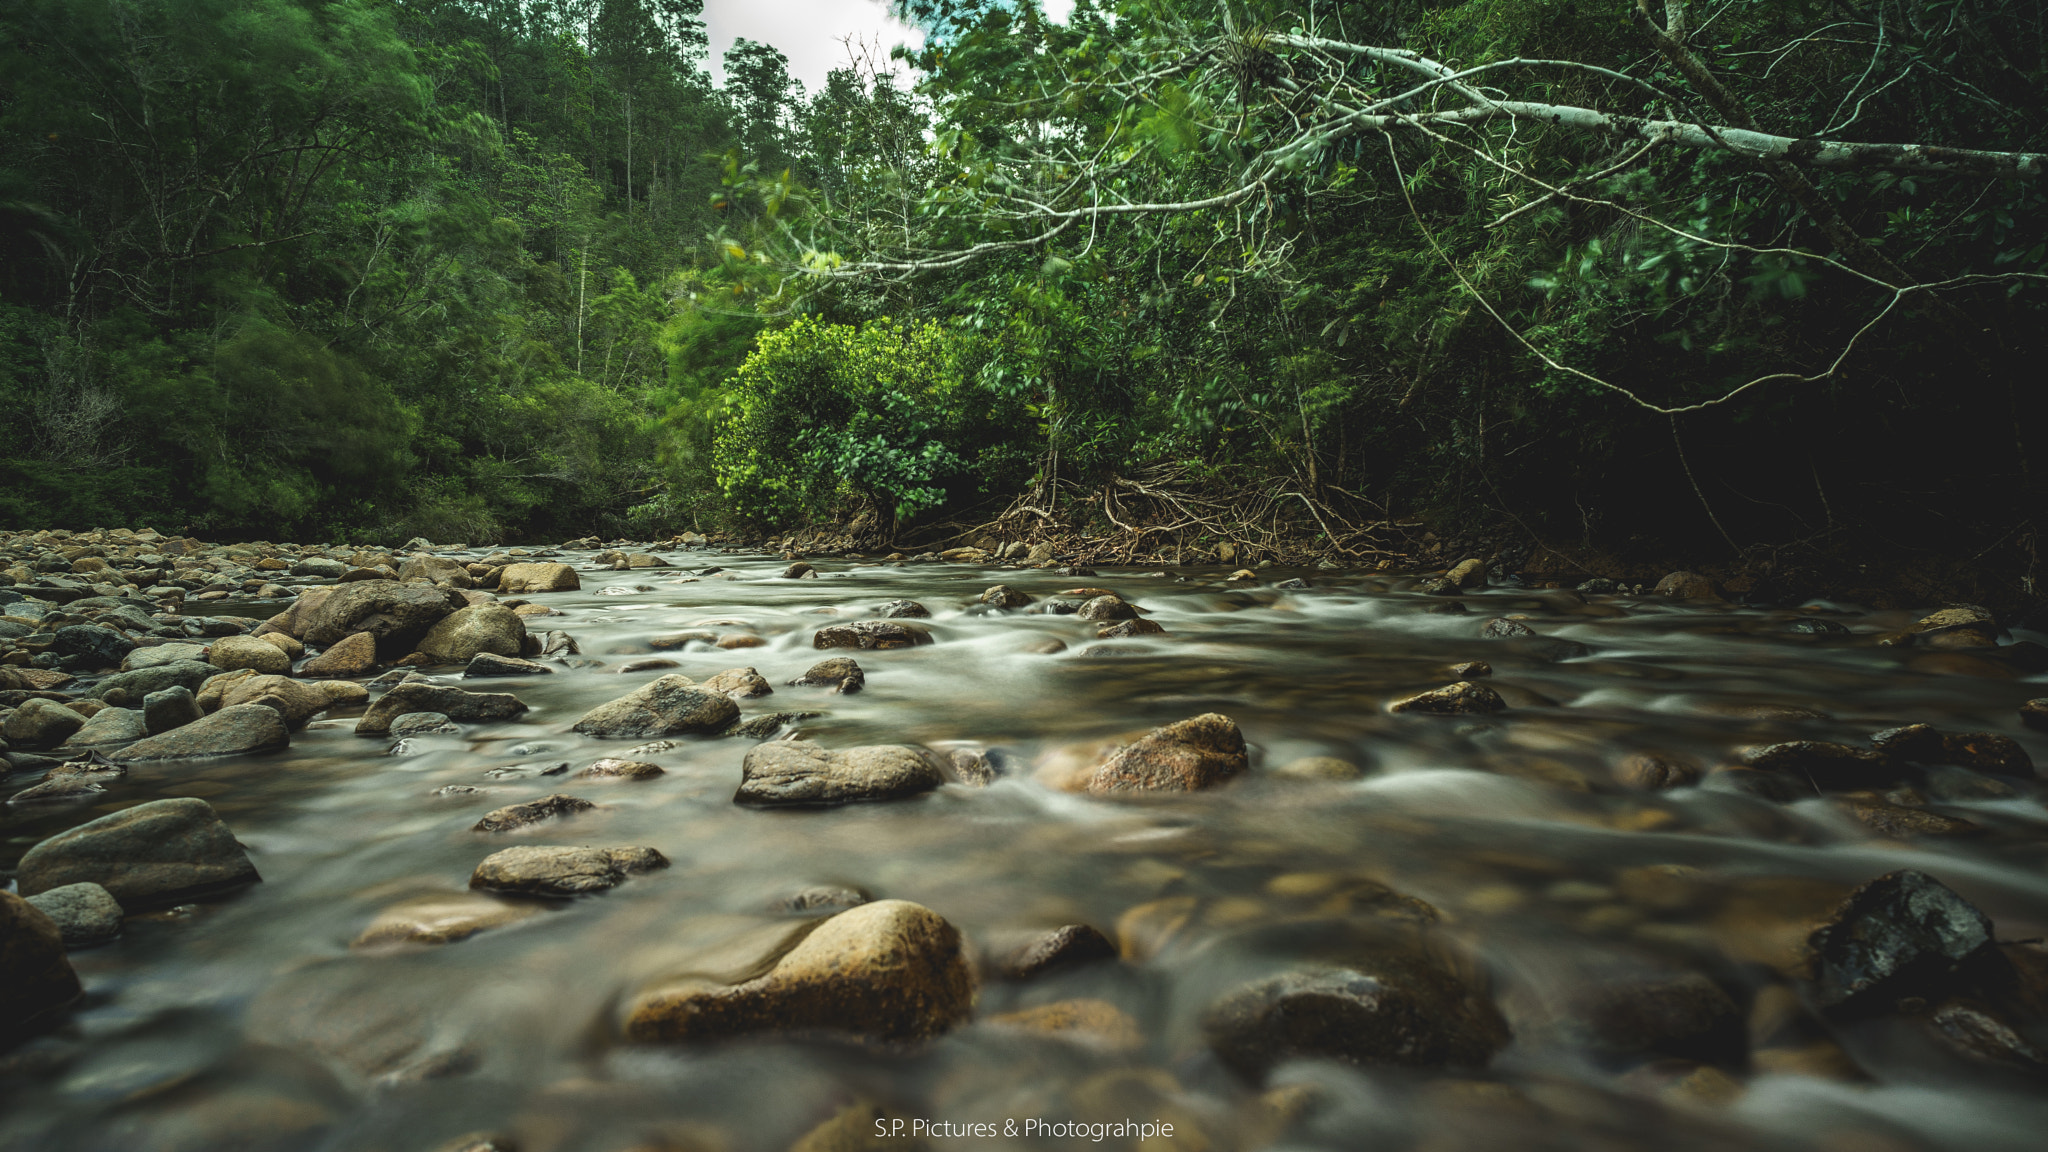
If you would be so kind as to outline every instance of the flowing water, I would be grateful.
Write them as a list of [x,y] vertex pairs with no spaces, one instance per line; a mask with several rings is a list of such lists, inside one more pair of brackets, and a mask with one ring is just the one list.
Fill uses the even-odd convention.
[[[1409,578],[1305,572],[1312,588],[1228,587],[1215,570],[1063,577],[1046,572],[822,560],[819,580],[785,581],[772,557],[674,554],[684,568],[585,573],[582,591],[534,597],[562,614],[528,623],[576,636],[581,666],[465,687],[514,692],[532,707],[522,718],[409,741],[355,737],[349,717],[316,720],[277,756],[142,766],[98,807],[7,813],[7,858],[60,829],[146,799],[203,796],[248,847],[264,881],[228,897],[131,918],[117,942],[72,954],[89,996],[67,1024],[0,1057],[0,1145],[10,1149],[425,1150],[477,1130],[534,1150],[783,1149],[855,1100],[902,1118],[995,1124],[998,1137],[931,1140],[936,1147],[1136,1147],[1136,1140],[1000,1136],[1007,1120],[1175,1123],[1145,1148],[2035,1148],[2048,1115],[2039,1080],[1960,1058],[1904,1017],[1834,1025],[1801,1010],[1771,951],[1787,924],[1860,881],[1906,866],[1932,873],[1992,916],[2002,940],[2040,938],[2048,921],[2047,822],[2038,785],[1950,771],[1920,783],[1938,810],[1982,826],[1973,838],[1881,839],[1819,794],[1777,803],[1720,783],[1648,794],[1615,786],[1614,764],[1636,752],[1723,766],[1740,746],[1797,738],[1856,741],[1900,723],[2007,733],[2047,760],[2048,742],[2018,725],[2016,706],[2048,691],[1997,660],[1871,643],[1912,618],[1823,603],[1772,611],[1507,589],[1464,596],[1471,615],[1440,615]],[[973,1022],[915,1050],[772,1036],[709,1046],[632,1045],[620,1040],[620,1000],[682,950],[739,949],[792,918],[778,902],[820,884],[919,902],[949,919],[977,949],[1016,931],[1088,922],[1120,940],[1126,958],[1021,982],[983,979]],[[1434,906],[1441,932],[1483,969],[1515,1037],[1484,1069],[1442,1073],[1297,1062],[1254,1084],[1222,1067],[1203,1042],[1202,1011],[1231,985],[1293,962],[1288,927],[1377,914],[1390,890]],[[698,677],[749,664],[778,686],[742,711],[816,710],[800,735],[829,747],[898,742],[985,749],[1003,772],[993,785],[823,810],[755,810],[731,803],[748,740],[686,737],[659,754],[660,779],[606,784],[537,774],[630,748],[569,732],[581,712],[673,670]],[[674,866],[451,945],[352,950],[351,941],[380,910],[418,895],[461,892],[475,863],[507,843],[652,845]],[[1050,790],[1033,768],[1060,747],[1109,740],[1207,711],[1234,717],[1251,745],[1252,772],[1213,792],[1104,800]],[[1605,1051],[1571,1028],[1569,1004],[1590,985],[1677,972],[1703,972],[1738,998],[1750,1041],[1717,1068]],[[868,674],[860,695],[784,685],[820,658],[811,633],[903,597],[929,606],[934,646],[854,654]],[[1114,588],[1167,634],[1105,643],[1075,617],[980,611],[976,595],[999,581],[1040,598],[1078,583]],[[1107,1000],[1138,1023],[1140,1042],[1090,1046],[987,1024],[1002,1012],[1075,997]],[[1510,708],[1491,717],[1389,714],[1387,701],[1450,682],[1449,663],[1484,658]],[[470,830],[482,811],[559,790],[597,802],[598,809],[508,836]],[[1560,662],[1540,641],[1480,639],[1481,621],[1504,614],[1592,651]],[[651,652],[650,638],[691,628],[761,636],[761,647]],[[1365,771],[1354,781],[1298,780],[1274,769],[1306,756],[1340,757]],[[1806,635],[1787,627],[1801,616],[1838,620],[1849,635]],[[678,668],[619,671],[657,654]]]

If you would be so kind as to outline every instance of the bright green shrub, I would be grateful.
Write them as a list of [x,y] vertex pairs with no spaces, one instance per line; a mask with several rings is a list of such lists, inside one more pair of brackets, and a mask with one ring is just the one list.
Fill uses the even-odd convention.
[[804,318],[781,330],[764,333],[728,389],[713,448],[718,484],[740,514],[766,520],[825,512],[841,495],[857,495],[900,521],[983,489],[996,462],[1005,458],[1005,438],[1027,428],[1011,400],[989,389],[978,379],[989,348],[976,337],[935,325],[880,319],[858,328]]

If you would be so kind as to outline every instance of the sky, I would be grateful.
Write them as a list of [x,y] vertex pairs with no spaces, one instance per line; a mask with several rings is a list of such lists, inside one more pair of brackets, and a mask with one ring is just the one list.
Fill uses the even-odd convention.
[[[713,76],[722,82],[722,56],[738,37],[771,44],[789,58],[791,75],[803,82],[807,93],[819,92],[830,69],[845,65],[847,55],[843,40],[849,36],[878,45],[884,62],[890,49],[899,44],[922,44],[921,33],[891,17],[885,0],[705,0],[704,17],[707,27]],[[1073,0],[1049,0],[1045,8],[1056,19],[1063,19]]]

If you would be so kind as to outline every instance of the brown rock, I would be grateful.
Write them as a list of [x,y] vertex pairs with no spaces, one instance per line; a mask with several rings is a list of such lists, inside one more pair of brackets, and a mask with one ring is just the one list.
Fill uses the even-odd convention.
[[1594,1047],[1608,1052],[1647,1053],[1713,1062],[1735,1063],[1743,1057],[1747,1042],[1744,1016],[1725,990],[1701,974],[1692,973],[1649,979],[1610,978],[1594,981],[1572,995],[1569,1012]]
[[1132,618],[1099,625],[1096,634],[1097,639],[1125,638],[1146,635],[1163,634],[1167,631],[1154,622],[1138,618]]
[[1842,788],[1865,787],[1892,779],[1897,774],[1889,759],[1881,753],[1838,743],[1818,741],[1791,741],[1739,750],[1742,764],[1761,770],[1783,772],[1811,782],[1821,788]]
[[1493,669],[1486,661],[1469,661],[1449,666],[1448,670],[1452,675],[1461,680],[1468,680],[1486,677],[1492,675]]
[[772,688],[767,680],[751,667],[726,669],[713,675],[698,685],[701,690],[723,694],[735,700],[750,699],[772,694]]
[[802,676],[789,682],[793,686],[829,687],[842,694],[852,694],[860,691],[864,686],[864,672],[853,659],[841,657],[824,660],[814,665]]
[[427,583],[409,584],[391,581],[358,581],[334,586],[305,620],[303,630],[293,632],[302,642],[327,647],[361,631],[374,635],[380,658],[409,654],[435,624],[465,604],[458,592]]
[[569,816],[596,807],[591,802],[561,794],[552,794],[535,800],[502,807],[487,813],[473,827],[473,831],[490,832],[505,832],[529,827],[544,822]]
[[1144,1040],[1141,1028],[1133,1018],[1108,1002],[1097,999],[1070,999],[988,1017],[986,1024],[991,1027],[1018,1030],[1070,1041],[1109,1052],[1128,1053],[1143,1048]]
[[1696,573],[1679,571],[1668,574],[1656,584],[1654,591],[1658,594],[1677,599],[1711,600],[1720,598],[1712,581]]
[[703,689],[686,676],[672,674],[658,679],[633,692],[587,711],[573,727],[574,731],[603,738],[646,738],[721,731],[739,716],[738,706],[728,696]]
[[1661,754],[1639,753],[1624,758],[1614,766],[1614,781],[1624,787],[1642,790],[1658,791],[1697,784],[1701,776],[1700,769],[1694,764]]
[[301,669],[302,675],[311,678],[343,678],[365,675],[376,666],[376,636],[366,632],[358,632],[337,641],[320,654],[307,661]]
[[1415,712],[1434,714],[1465,714],[1498,712],[1508,707],[1500,694],[1488,686],[1462,681],[1445,687],[1395,701],[1388,706],[1389,711],[1399,713]]
[[885,900],[850,909],[819,923],[762,976],[736,984],[718,984],[696,976],[661,981],[632,998],[625,1009],[624,1032],[629,1039],[640,1042],[713,1040],[759,1032],[835,1031],[884,1042],[920,1041],[947,1030],[969,1016],[973,998],[972,980],[956,929],[931,910],[903,900]]
[[2048,698],[2027,700],[2019,708],[2020,720],[2028,727],[2048,731]]
[[935,641],[926,627],[897,620],[877,620],[827,626],[814,634],[813,647],[819,649],[848,648],[864,650],[884,650],[930,644]]
[[467,606],[448,615],[435,624],[418,643],[418,649],[439,663],[452,664],[466,663],[481,652],[515,659],[522,655],[527,635],[524,620],[511,610],[495,603]]
[[666,867],[670,864],[660,852],[647,847],[614,847],[610,848],[521,846],[502,850],[489,856],[475,868],[469,887],[538,896],[565,898],[606,890],[622,882],[627,876]]
[[1100,623],[1134,619],[1139,615],[1134,607],[1115,594],[1110,593],[1097,596],[1085,602],[1074,614],[1079,620]]
[[1349,781],[1363,778],[1365,772],[1360,766],[1350,761],[1334,757],[1322,756],[1313,756],[1296,759],[1274,769],[1274,774],[1298,780]]
[[1218,786],[1246,770],[1248,764],[1244,739],[1235,722],[1221,714],[1209,713],[1156,729],[1112,754],[1088,779],[1084,790],[1097,794],[1131,791],[1189,791]]
[[1040,934],[1009,947],[995,963],[995,969],[1003,978],[1011,980],[1028,980],[1057,969],[1093,962],[1117,959],[1117,947],[1096,928],[1085,924],[1071,924]]
[[1840,806],[1851,817],[1879,834],[1894,837],[1926,836],[1974,836],[1984,833],[1983,827],[1967,820],[1942,815],[1919,808],[1859,799],[1845,799]]
[[571,565],[560,563],[519,563],[505,566],[500,577],[499,591],[505,595],[515,595],[580,590],[580,581]]
[[776,741],[750,747],[742,761],[742,782],[734,796],[734,803],[761,806],[814,806],[900,798],[929,791],[944,783],[944,775],[925,749],[899,745],[870,746],[831,751],[806,742]]
[[540,909],[531,903],[514,903],[479,893],[450,893],[413,899],[383,910],[351,944],[352,948],[363,948],[403,944],[444,944],[459,941],[486,930],[519,922],[539,913]]
[[1462,561],[1446,572],[1444,579],[1456,588],[1461,589],[1483,586],[1485,582],[1485,566],[1482,560],[1474,558]]
[[1496,618],[1486,621],[1482,627],[1482,637],[1490,639],[1508,639],[1532,637],[1538,635],[1535,631],[1521,622],[1504,618]]
[[474,693],[433,683],[423,679],[404,681],[389,689],[369,707],[355,729],[358,736],[383,736],[389,734],[391,721],[402,715],[415,712],[439,712],[456,721],[474,722],[511,719],[525,712],[528,706],[509,693]]
[[613,758],[603,758],[576,774],[576,779],[607,780],[644,780],[664,775],[664,770],[657,765],[647,762]]
[[984,591],[979,598],[981,603],[997,609],[1012,609],[1025,607],[1033,601],[1031,597],[1006,585],[999,584]]
[[82,987],[67,958],[60,930],[50,918],[18,895],[0,889],[0,1039],[11,1040],[45,1025],[82,997]]
[[265,702],[279,711],[289,729],[296,731],[313,717],[333,706],[335,701],[328,691],[316,684],[281,676],[249,676],[226,686],[220,702],[223,709],[251,703]]

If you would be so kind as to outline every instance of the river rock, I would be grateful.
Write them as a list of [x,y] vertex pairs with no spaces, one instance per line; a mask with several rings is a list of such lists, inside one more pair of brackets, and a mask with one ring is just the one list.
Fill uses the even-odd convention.
[[23,895],[34,895],[87,880],[102,886],[128,911],[180,902],[258,881],[260,877],[231,833],[207,802],[192,797],[153,801],[105,816],[39,842],[21,858],[16,877]]
[[999,584],[984,591],[979,598],[980,603],[996,609],[1012,609],[1025,607],[1033,602],[1031,597],[1006,585]]
[[630,876],[669,866],[669,862],[661,853],[649,847],[521,847],[505,849],[489,856],[475,868],[469,887],[538,896],[565,898],[607,890]]
[[1926,724],[1916,724],[1887,730],[1873,735],[1871,741],[1875,751],[1892,758],[1925,765],[1947,765],[1995,774],[2031,778],[2036,775],[2035,766],[2025,748],[2010,737],[1988,732],[1942,733]]
[[929,791],[944,783],[943,773],[924,749],[898,745],[871,746],[831,751],[806,742],[780,741],[753,746],[743,757],[742,781],[734,797],[734,803],[761,806],[816,806],[898,798]]
[[752,667],[726,669],[715,674],[698,685],[701,690],[723,694],[734,700],[750,699],[772,694],[773,690],[769,682]]
[[814,634],[813,647],[817,649],[850,648],[864,650],[884,650],[930,644],[935,640],[924,626],[889,620],[874,620],[824,627]]
[[66,741],[68,746],[85,747],[125,743],[140,739],[147,735],[143,713],[137,709],[106,707],[95,713],[86,724]]
[[486,652],[479,653],[470,659],[463,673],[465,679],[516,676],[544,675],[553,674],[553,669],[543,664],[527,659],[501,656]]
[[1568,1012],[1583,1040],[1598,1051],[1620,1054],[1649,1054],[1727,1064],[1739,1062],[1748,1046],[1743,1014],[1724,988],[1701,974],[1689,973],[1657,977],[1609,977],[1592,980],[1569,996]]
[[838,1031],[881,1042],[910,1042],[932,1037],[967,1019],[973,1004],[973,983],[957,931],[944,919],[924,906],[900,900],[883,900],[844,911],[816,925],[764,975],[738,984],[720,984],[695,976],[660,981],[631,998],[624,1010],[624,1032],[631,1041],[703,1042],[759,1032]]
[[1649,791],[1660,791],[1697,784],[1702,776],[1697,765],[1671,756],[1653,753],[1636,753],[1625,757],[1615,764],[1613,774],[1616,783],[1627,788]]
[[1469,558],[1458,563],[1445,573],[1444,580],[1457,589],[1483,587],[1485,583],[1485,562],[1479,559]]
[[194,722],[202,718],[204,714],[191,690],[180,684],[145,695],[142,709],[146,734],[157,735]]
[[562,794],[552,794],[535,800],[502,807],[485,814],[473,827],[473,831],[490,832],[504,832],[524,828],[547,821],[562,818],[595,808],[591,802]]
[[338,678],[364,675],[375,667],[377,656],[376,636],[367,632],[358,632],[336,641],[320,654],[307,661],[301,669],[302,674],[310,678]]
[[1118,958],[1117,947],[1099,930],[1087,924],[1070,924],[1034,936],[1006,947],[993,965],[997,973],[1008,980],[1029,980],[1058,969]]
[[112,939],[120,933],[124,912],[118,901],[98,883],[80,882],[57,887],[27,898],[28,902],[48,916],[58,929],[66,948],[90,947]]
[[138,741],[113,754],[112,759],[124,764],[194,758],[255,754],[288,748],[291,735],[280,709],[253,703],[225,707],[202,719]]
[[879,617],[892,619],[911,618],[929,618],[930,612],[924,605],[912,600],[899,599],[884,604],[877,613]]
[[297,577],[308,577],[329,580],[340,580],[349,568],[344,562],[331,558],[316,556],[308,556],[297,560],[289,569],[290,575]]
[[1152,730],[1140,739],[1115,751],[1086,779],[1085,790],[1096,795],[1132,791],[1192,791],[1222,785],[1248,768],[1245,740],[1234,721],[1222,714],[1208,713]]
[[65,954],[65,945],[59,927],[42,911],[15,894],[0,889],[0,1040],[11,1040],[40,1028],[82,998],[82,987]]
[[285,628],[303,642],[327,648],[355,634],[367,632],[372,635],[380,658],[391,659],[410,653],[433,626],[465,604],[457,592],[430,584],[377,580],[339,584],[309,612],[300,629]]
[[0,729],[9,746],[20,748],[50,748],[62,744],[86,726],[87,717],[55,701],[32,697],[15,708]]
[[1154,622],[1137,617],[1099,625],[1095,638],[1104,639],[1126,638],[1149,635],[1165,634],[1166,630],[1160,625]]
[[136,647],[135,643],[116,629],[88,624],[66,626],[57,629],[52,636],[48,651],[58,656],[58,666],[66,671],[85,672],[119,668],[128,653]]
[[419,642],[418,650],[436,662],[450,664],[465,663],[480,653],[516,658],[521,656],[527,636],[524,620],[510,609],[496,603],[465,607],[450,614],[435,624]]
[[644,780],[664,775],[664,770],[657,765],[648,762],[614,758],[602,758],[575,775],[577,779],[606,780]]
[[1485,622],[1482,628],[1482,637],[1490,639],[1508,639],[1533,637],[1538,634],[1526,625],[1518,621],[1502,618],[1495,618]]
[[257,638],[245,636],[228,636],[214,641],[208,651],[208,660],[215,668],[225,671],[248,669],[263,675],[281,675],[289,673],[292,661],[289,655],[277,647]]
[[178,684],[196,692],[212,677],[221,671],[210,664],[197,661],[178,660],[163,664],[145,667],[107,677],[87,691],[88,698],[101,699],[118,689],[130,700],[140,699],[152,693]]
[[1483,1067],[1508,1039],[1508,1030],[1490,1001],[1470,988],[1453,970],[1417,952],[1400,948],[1360,959],[1354,965],[1309,967],[1250,982],[1221,997],[1205,1014],[1201,1025],[1212,1048],[1227,1066],[1256,1081],[1278,1063],[1300,1058],[1327,1059],[1363,1066],[1383,1065]]
[[1507,707],[1505,700],[1491,687],[1466,681],[1461,681],[1442,688],[1422,693],[1393,702],[1388,707],[1389,712],[1404,713],[1409,712],[1452,715],[1499,712]]
[[2039,730],[2048,730],[2048,698],[2038,698],[2026,701],[2019,707],[2019,717],[2025,726]]
[[789,682],[790,686],[829,687],[841,694],[852,694],[861,691],[865,682],[864,672],[853,658],[830,658],[815,664],[800,677]]
[[1790,741],[1741,749],[1737,755],[1743,764],[1761,770],[1787,773],[1821,788],[1856,788],[1889,781],[1896,773],[1889,759],[1881,753],[1848,745],[1822,741]]
[[668,674],[626,695],[586,711],[571,730],[602,738],[646,738],[721,731],[738,716],[738,707],[729,697],[700,688],[687,676]]
[[445,713],[423,711],[406,713],[392,719],[388,734],[399,739],[428,735],[459,733],[460,729]]
[[268,676],[258,675],[245,678],[225,685],[220,697],[220,704],[222,708],[261,703],[276,709],[284,719],[287,727],[294,732],[300,729],[312,718],[332,706],[334,698],[319,685],[283,676]]
[[1824,1008],[1852,1008],[1868,1002],[1877,1007],[1900,995],[1923,994],[1941,987],[1956,967],[1993,943],[1993,923],[1983,912],[1934,878],[1917,870],[1900,870],[1860,885],[1809,938],[1813,1002]]
[[513,719],[527,711],[527,706],[513,695],[504,693],[475,693],[422,680],[406,680],[389,689],[369,707],[355,729],[358,736],[387,736],[392,720],[409,712],[432,711],[439,712],[456,721],[479,722]]
[[782,579],[793,579],[815,578],[817,574],[813,566],[805,561],[798,561],[789,565],[781,574]]
[[1709,600],[1720,598],[1713,582],[1703,575],[1685,571],[1677,571],[1664,576],[1654,587],[1654,592],[1674,599]]
[[352,949],[407,944],[438,945],[460,941],[485,930],[513,924],[539,914],[541,909],[531,902],[515,902],[480,893],[446,893],[410,899],[381,911],[351,943]]
[[472,584],[464,564],[454,559],[422,553],[417,553],[405,559],[399,566],[397,573],[399,580],[405,582],[423,581],[438,585],[461,589],[468,589]]
[[121,671],[125,672],[167,664],[182,660],[200,662],[205,660],[207,648],[201,644],[173,642],[149,647],[139,647],[131,651],[122,661]]
[[1096,596],[1083,602],[1073,614],[1080,620],[1097,623],[1103,623],[1137,618],[1138,614],[1135,608],[1114,593]]
[[580,580],[571,566],[563,563],[518,563],[505,566],[501,574],[499,592],[505,595],[517,595],[580,590]]
[[1363,778],[1366,772],[1357,764],[1340,758],[1325,756],[1312,756],[1295,759],[1272,770],[1277,775],[1295,780],[1314,781],[1351,781]]
[[1991,612],[1979,606],[1959,605],[1937,611],[1917,621],[1906,630],[1914,643],[1939,648],[1990,647],[1996,645],[1998,637],[2004,630]]
[[1933,812],[1923,807],[1887,803],[1870,794],[1843,798],[1838,805],[1847,815],[1881,835],[1898,838],[1927,835],[1942,836],[1971,836],[1983,834],[1986,829],[1970,821]]

